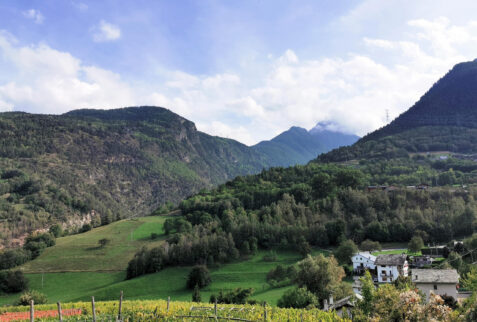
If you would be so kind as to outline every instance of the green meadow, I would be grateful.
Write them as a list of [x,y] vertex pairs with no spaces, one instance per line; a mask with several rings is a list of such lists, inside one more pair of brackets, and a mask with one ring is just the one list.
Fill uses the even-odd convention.
[[[125,281],[127,263],[142,246],[151,247],[159,245],[165,237],[161,228],[167,216],[153,216],[129,220],[125,220],[94,229],[86,233],[58,238],[55,246],[45,250],[41,257],[20,267],[25,272],[30,284],[30,289],[35,289],[47,295],[50,303],[89,300],[93,295],[98,300],[110,300],[118,298],[121,289],[127,299],[165,299],[170,296],[174,300],[191,300],[192,291],[185,288],[187,276],[192,267],[175,267],[167,268],[157,273],[143,276]],[[222,290],[230,290],[238,287],[255,289],[252,298],[266,301],[274,305],[284,292],[292,286],[272,288],[266,283],[266,274],[277,265],[292,265],[302,258],[297,252],[287,251],[276,251],[276,258],[272,261],[266,261],[262,258],[267,255],[268,251],[259,251],[254,255],[238,261],[211,268],[212,283],[201,291],[202,301],[207,301],[212,293],[217,293]],[[0,295],[0,305],[13,304],[20,294]],[[106,247],[99,247],[98,241],[103,238],[111,240]],[[150,238],[151,233],[161,234],[159,238],[153,241]],[[320,250],[314,250],[314,254],[328,252]]]
[[[128,262],[140,248],[144,246],[151,247],[159,245],[162,241],[160,240],[151,241],[150,236],[152,232],[163,234],[162,226],[167,217],[163,216],[151,216],[128,220],[124,220],[100,227],[94,229],[85,233],[58,238],[55,246],[48,248],[36,259],[24,265],[22,269],[27,273],[58,272],[111,271],[125,271]],[[111,240],[105,247],[100,247],[98,241],[104,238]]]

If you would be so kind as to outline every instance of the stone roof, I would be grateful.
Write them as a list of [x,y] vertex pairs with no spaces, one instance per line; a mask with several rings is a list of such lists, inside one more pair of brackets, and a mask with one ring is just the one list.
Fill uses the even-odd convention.
[[337,301],[333,304],[329,306],[328,310],[325,311],[337,310],[343,307],[354,307],[355,305],[355,300],[358,299],[362,299],[362,296],[358,294],[353,294]]
[[353,255],[353,257],[358,256],[360,256],[368,259],[374,262],[376,258],[377,257],[373,255],[369,252],[358,252]]
[[412,282],[417,283],[446,283],[457,284],[459,280],[459,275],[455,269],[417,269],[412,271]]
[[375,265],[391,265],[395,266],[399,265],[403,265],[406,260],[407,256],[406,254],[384,254],[382,255],[378,255],[375,262]]

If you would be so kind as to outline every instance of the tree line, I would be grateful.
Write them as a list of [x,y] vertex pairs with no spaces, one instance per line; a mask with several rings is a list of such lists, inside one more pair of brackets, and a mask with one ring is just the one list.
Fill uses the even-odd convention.
[[255,176],[239,177],[213,190],[204,191],[183,201],[180,206],[183,216],[165,221],[164,228],[169,237],[161,247],[142,251],[131,261],[128,270],[128,278],[159,270],[166,266],[220,263],[235,259],[242,255],[247,255],[257,249],[270,249],[277,247],[284,249],[301,249],[305,254],[310,246],[324,247],[338,245],[347,238],[358,244],[366,240],[381,242],[409,242],[413,236],[419,236],[426,243],[448,241],[458,236],[470,236],[477,226],[477,189],[452,189],[439,187],[424,191],[402,187],[391,191],[367,191],[366,186],[370,177],[360,170],[332,165],[311,164],[284,169],[274,168]]

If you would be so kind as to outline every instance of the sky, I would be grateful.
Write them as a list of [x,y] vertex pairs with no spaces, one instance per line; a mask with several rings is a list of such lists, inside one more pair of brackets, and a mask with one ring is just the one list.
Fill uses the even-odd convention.
[[74,0],[0,0],[0,111],[24,111],[32,113],[60,114],[77,108],[100,108],[105,109],[142,105],[154,105],[164,107],[194,122],[198,129],[207,133],[235,139],[248,145],[269,139],[295,125],[309,129],[319,122],[324,122],[331,129],[362,136],[382,126],[409,108],[441,77],[457,63],[477,58],[477,1],[405,0],[303,0],[299,1],[267,0],[126,1],[122,0],[84,1]]

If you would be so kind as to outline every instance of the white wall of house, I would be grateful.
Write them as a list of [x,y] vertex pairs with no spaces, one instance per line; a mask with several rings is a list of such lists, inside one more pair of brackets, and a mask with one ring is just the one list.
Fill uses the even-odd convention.
[[416,283],[416,285],[426,296],[426,300],[428,300],[431,292],[435,294],[442,295],[446,294],[453,297],[455,298],[453,299],[457,299],[457,291],[456,284],[449,283],[443,284],[445,283]]
[[[400,270],[398,266],[388,265],[378,265],[377,268],[378,278],[378,282],[381,283],[391,283],[395,281],[399,276],[400,274]],[[402,270],[401,270],[403,275],[406,276],[408,275],[408,264],[405,260]]]
[[375,266],[374,262],[377,258],[369,253],[357,253],[352,257],[353,269],[355,270],[361,268],[366,268],[374,270],[376,266]]

